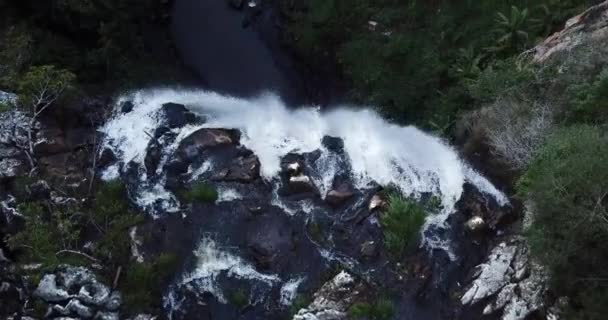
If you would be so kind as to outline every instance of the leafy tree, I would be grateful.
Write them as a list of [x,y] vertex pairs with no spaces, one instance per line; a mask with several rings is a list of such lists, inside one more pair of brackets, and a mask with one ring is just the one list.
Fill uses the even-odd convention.
[[63,69],[58,69],[50,65],[31,67],[19,81],[18,86],[18,90],[19,100],[18,105],[29,113],[31,119],[28,129],[28,154],[32,168],[35,167],[34,152],[34,143],[32,135],[35,123],[40,115],[59,100],[71,92],[74,88],[75,74]]
[[528,8],[521,9],[512,5],[509,16],[499,11],[496,15],[495,21],[496,25],[493,31],[497,37],[495,46],[488,49],[493,52],[512,52],[522,50],[527,44],[530,36],[528,26]]

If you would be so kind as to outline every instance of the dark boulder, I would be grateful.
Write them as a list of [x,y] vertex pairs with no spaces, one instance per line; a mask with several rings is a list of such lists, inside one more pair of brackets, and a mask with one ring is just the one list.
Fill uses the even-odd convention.
[[181,141],[176,152],[179,157],[187,161],[191,161],[200,155],[205,150],[218,147],[225,146],[237,145],[240,138],[240,134],[238,130],[226,129],[216,129],[204,128],[196,131]]
[[152,140],[149,144],[147,150],[146,155],[144,159],[144,163],[148,176],[152,176],[155,172],[161,159],[162,151],[161,147],[156,140]]
[[342,139],[337,137],[325,136],[324,136],[322,140],[322,145],[327,149],[334,152],[339,153],[343,153],[344,151],[344,143]]
[[344,182],[337,182],[339,183],[334,183],[334,187],[328,192],[324,200],[333,207],[338,207],[343,204],[348,200],[354,195],[354,191],[352,187],[348,183]]
[[170,128],[179,128],[183,127],[188,124],[195,123],[197,118],[196,115],[188,110],[184,105],[173,103],[166,103],[162,105],[161,111],[165,121],[166,125]]
[[227,181],[249,183],[257,179],[260,175],[260,163],[258,159],[253,153],[247,156],[241,156],[233,159],[227,167],[221,170],[212,177],[212,179],[220,181]]
[[132,111],[134,107],[134,105],[132,101],[125,101],[121,103],[120,108],[121,112],[124,113],[128,113]]
[[97,160],[97,165],[100,167],[105,167],[113,163],[117,160],[117,158],[113,151],[111,149],[105,148],[101,153],[101,154]]
[[258,267],[266,270],[271,268],[275,271],[281,270],[288,263],[291,251],[295,248],[293,239],[294,231],[285,215],[276,214],[267,214],[259,216],[253,222],[248,225],[247,240],[248,247]]

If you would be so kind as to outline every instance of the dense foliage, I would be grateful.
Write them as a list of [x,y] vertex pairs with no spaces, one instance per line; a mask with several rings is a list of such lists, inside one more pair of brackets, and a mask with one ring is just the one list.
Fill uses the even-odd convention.
[[518,193],[533,204],[532,210],[534,214],[533,222],[528,232],[532,251],[550,270],[555,289],[562,294],[570,294],[573,299],[573,309],[581,308],[572,318],[589,319],[598,319],[607,312],[606,305],[597,304],[596,298],[608,299],[608,287],[605,282],[608,277],[606,266],[608,262],[608,249],[605,245],[608,241],[608,136],[598,128],[586,125],[581,125],[560,130],[551,136],[520,181]]
[[21,74],[31,66],[51,65],[59,69],[65,69],[78,76],[81,85],[94,85],[101,88],[113,88],[132,85],[137,85],[171,76],[175,68],[172,46],[164,17],[169,9],[160,1],[106,0],[97,0],[75,1],[71,0],[33,1],[3,1],[0,5],[0,89],[14,91]]
[[475,95],[468,92],[467,84],[480,76],[481,71],[487,68],[502,68],[501,60],[517,54],[557,28],[569,17],[580,11],[587,3],[583,0],[558,1],[554,0],[534,1],[517,0],[503,1],[406,1],[384,0],[310,0],[307,12],[294,12],[291,30],[301,54],[307,57],[309,61],[330,60],[336,61],[353,85],[352,95],[360,101],[378,106],[387,116],[398,121],[417,122],[440,131],[445,131],[462,111],[469,110],[478,102]]

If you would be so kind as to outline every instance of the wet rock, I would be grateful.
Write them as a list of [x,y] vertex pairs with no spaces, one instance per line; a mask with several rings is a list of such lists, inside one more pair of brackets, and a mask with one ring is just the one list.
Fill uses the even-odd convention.
[[179,128],[183,127],[188,124],[196,122],[196,116],[191,112],[183,105],[174,103],[164,103],[161,109],[161,113],[164,117],[166,125],[170,128]]
[[234,145],[238,144],[240,134],[238,130],[220,129],[214,129],[204,128],[196,131],[181,141],[176,152],[182,159],[191,161],[201,154],[205,150],[218,147]]
[[[476,187],[468,183],[465,183],[463,193],[456,205],[457,210],[466,217],[470,219],[477,217],[483,220],[486,229],[496,230],[514,221],[518,217],[509,206],[502,207],[493,199],[489,198],[478,190]],[[478,219],[473,220],[469,220],[473,223],[482,222]]]
[[106,310],[115,311],[119,309],[122,303],[122,298],[121,294],[117,291],[114,291],[109,297],[106,302],[104,306]]
[[342,271],[331,280],[323,285],[314,295],[313,302],[305,308],[301,309],[294,315],[293,320],[341,320],[347,318],[347,310],[354,301],[359,293],[356,289],[357,284],[354,278],[346,272]]
[[375,210],[385,208],[387,204],[386,205],[386,201],[379,195],[377,194],[371,197],[368,207],[368,209],[370,212]]
[[129,319],[134,320],[153,320],[157,319],[157,317],[149,314],[139,314]]
[[81,287],[78,293],[77,298],[83,302],[89,305],[102,306],[106,304],[108,300],[110,295],[110,291],[107,287],[96,282],[92,282],[94,283],[87,284]]
[[104,167],[115,162],[117,159],[116,155],[114,153],[111,149],[105,148],[101,153],[97,161],[98,166],[100,167]]
[[227,168],[222,169],[211,178],[220,181],[248,183],[252,182],[260,176],[260,163],[258,157],[251,153],[250,155],[237,157],[231,161]]
[[153,140],[149,143],[144,160],[144,164],[148,175],[153,176],[156,170],[161,159],[162,154],[162,150],[160,146],[157,141]]
[[354,194],[354,192],[349,184],[345,183],[340,183],[327,193],[325,200],[327,203],[334,207],[338,207],[351,198]]
[[378,246],[375,241],[366,241],[361,245],[361,249],[360,251],[362,256],[366,258],[372,258],[376,256],[378,252]]
[[289,177],[288,184],[288,191],[290,194],[309,193],[316,193],[317,190],[312,181],[308,176],[304,175],[300,175],[296,176]]
[[132,111],[134,107],[134,105],[132,101],[125,101],[121,103],[120,108],[121,112],[124,113],[128,113]]
[[344,143],[342,139],[337,137],[325,136],[324,136],[322,140],[322,145],[330,151],[332,151],[338,153],[343,153],[344,151]]
[[477,216],[475,216],[466,221],[465,226],[468,232],[478,232],[484,230],[486,226],[485,222],[482,217]]
[[290,253],[294,247],[293,236],[294,232],[288,220],[284,216],[280,215],[266,214],[268,215],[259,216],[252,224],[248,225],[247,244],[249,249],[260,268],[267,269],[271,267],[276,270],[280,270],[288,261]]

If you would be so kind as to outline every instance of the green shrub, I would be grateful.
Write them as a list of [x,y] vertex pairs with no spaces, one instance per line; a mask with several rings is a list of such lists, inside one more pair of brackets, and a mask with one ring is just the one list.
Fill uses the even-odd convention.
[[200,182],[193,185],[192,188],[184,193],[184,197],[187,201],[192,202],[197,201],[195,202],[199,202],[214,203],[218,198],[218,194],[216,190],[211,186],[202,182]]
[[356,303],[351,306],[348,311],[349,318],[354,320],[358,319],[385,320],[391,319],[394,313],[394,308],[392,303],[389,299],[381,298],[376,301],[372,304],[367,303],[363,302]]
[[517,95],[522,93],[535,83],[535,79],[536,71],[528,62],[516,57],[503,60],[498,60],[486,67],[479,75],[477,79],[466,82],[468,90],[472,98],[479,102],[484,103],[491,102],[502,96]]
[[101,238],[95,250],[96,255],[108,262],[112,268],[128,263],[131,255],[130,246],[131,240],[128,233],[129,229],[143,221],[143,216],[130,208],[127,196],[127,191],[123,184],[119,181],[112,181],[102,184],[95,195],[92,207],[89,212],[90,221],[101,234]]
[[25,217],[25,229],[9,238],[9,245],[13,250],[20,249],[25,249],[23,257],[29,262],[36,262],[48,266],[54,266],[58,264],[59,260],[55,254],[61,249],[56,238],[57,231],[45,215],[44,207],[39,203],[34,202],[20,205],[18,209],[21,214]]
[[561,294],[570,295],[573,315],[571,319],[601,319],[599,308],[605,311],[605,305],[594,303],[598,298],[608,296],[608,288],[604,279],[608,279],[608,246],[608,164],[608,136],[598,128],[586,125],[581,125],[560,130],[551,136],[518,183],[518,195],[532,203],[533,221],[528,231],[528,237],[533,255],[549,269],[551,276],[553,289]]
[[412,249],[415,245],[421,228],[425,221],[426,214],[422,206],[412,200],[406,199],[396,194],[391,194],[388,199],[388,207],[381,217],[381,223],[383,231],[385,245],[387,249],[393,256],[397,257],[402,256],[408,250]]
[[578,85],[574,85],[569,91],[573,97],[571,102],[572,108],[569,113],[571,121],[575,122],[596,123],[604,123],[608,122],[608,68],[599,74],[594,82]]
[[237,290],[229,293],[228,296],[228,301],[233,305],[240,309],[248,305],[249,303],[249,298],[246,292],[242,288]]
[[307,307],[310,303],[310,299],[305,295],[300,294],[296,296],[296,297],[292,302],[290,306],[290,315],[292,316],[296,314],[300,309]]
[[162,303],[162,289],[174,274],[178,266],[178,261],[176,256],[164,253],[151,262],[131,264],[127,270],[124,278],[120,284],[120,289],[124,296],[124,305],[128,312],[133,313],[148,312],[160,310]]

